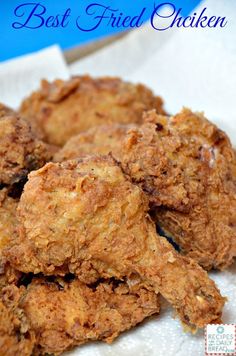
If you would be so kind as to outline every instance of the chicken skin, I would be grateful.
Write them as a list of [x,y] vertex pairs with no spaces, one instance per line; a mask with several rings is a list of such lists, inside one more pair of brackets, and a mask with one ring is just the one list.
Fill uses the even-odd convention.
[[124,130],[122,135],[111,134],[117,128],[105,127],[100,127],[81,134],[71,139],[53,158],[57,161],[61,161],[95,153],[107,154],[109,151],[120,162],[123,170],[131,177],[133,182],[139,185],[144,191],[148,195],[154,218],[165,232],[169,236],[179,245],[182,253],[187,255],[194,259],[206,269],[216,268],[221,269],[227,268],[233,261],[236,251],[236,158],[230,142],[227,136],[201,114],[195,114],[186,108],[180,113],[173,117],[161,116],[152,111],[145,115],[144,124],[140,127]]
[[97,125],[112,123],[137,123],[141,122],[143,111],[152,109],[156,109],[158,113],[164,114],[162,99],[153,95],[151,90],[140,84],[136,85],[125,82],[118,78],[113,78],[107,77],[95,79],[88,76],[77,76],[67,81],[57,80],[51,83],[44,80],[41,85],[41,89],[25,99],[20,108],[20,113],[42,132],[45,141],[58,146],[63,146],[69,138],[79,133]]
[[24,120],[19,117],[10,109],[1,106],[0,109],[0,187],[11,186],[25,180],[29,171],[42,167],[47,161],[51,160],[54,151],[47,145],[37,138],[37,136],[33,133],[29,124]]
[[133,185],[129,178],[125,176],[118,164],[109,156],[96,156],[79,160],[69,161],[62,163],[49,163],[39,170],[31,173],[18,206],[19,233],[6,253],[7,257],[13,266],[23,272],[43,273],[47,275],[64,275],[69,272],[76,275],[79,280],[86,283],[92,283],[102,278],[115,278],[121,280],[125,278],[139,278],[147,288],[161,294],[172,304],[182,321],[190,327],[202,327],[208,323],[215,322],[220,322],[221,313],[225,301],[213,281],[210,280],[206,272],[192,259],[180,256],[173,248],[166,239],[157,235],[155,227],[148,215],[148,199],[137,185]]

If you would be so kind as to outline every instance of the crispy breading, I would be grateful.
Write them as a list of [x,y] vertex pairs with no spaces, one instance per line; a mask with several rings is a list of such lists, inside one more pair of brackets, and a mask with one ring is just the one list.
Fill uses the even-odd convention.
[[0,356],[31,356],[34,348],[34,341],[35,341],[33,332],[29,329],[29,325],[26,320],[23,311],[19,307],[19,300],[21,296],[21,290],[14,286],[10,286],[11,290],[10,294],[6,292],[6,296],[1,295],[0,302]]
[[128,130],[123,125],[123,130],[116,134],[117,127],[108,126],[97,127],[72,138],[54,157],[56,162],[96,153],[106,154],[110,152],[120,162],[124,172],[131,177],[133,182],[139,185],[149,197],[150,205],[155,211],[153,215],[158,224],[165,230],[166,234],[171,236],[180,247],[182,253],[190,256],[207,269],[215,268],[223,269],[232,264],[236,251],[236,158],[228,137],[214,125],[204,118],[202,114],[195,114],[185,108],[181,113],[173,117],[158,116],[154,111],[144,115],[144,125]]
[[[182,212],[177,209],[169,209],[169,207],[164,205],[156,210],[155,216],[157,220],[166,233],[171,236],[180,247],[183,253],[193,258],[205,268],[209,269],[213,268],[224,269],[233,263],[236,252],[236,158],[230,141],[226,134],[209,121],[204,118],[203,114],[194,114],[189,110],[185,109],[179,114],[169,119],[169,127],[170,131],[178,134],[184,142],[186,139],[189,143],[185,146],[182,145],[178,152],[178,164],[185,173],[189,181],[189,186],[192,189],[187,188],[190,209],[186,212]],[[201,168],[196,170],[196,161],[201,162]]]
[[74,136],[70,139],[67,142],[53,157],[54,162],[60,162],[72,159],[85,157],[85,156],[94,154],[107,155],[111,152],[113,157],[120,161],[122,157],[120,156],[122,152],[121,147],[126,134],[130,130],[138,126],[134,124],[109,124],[107,125],[102,125],[96,126],[84,132]]
[[88,283],[93,282],[101,278],[109,278],[113,277],[120,279],[136,275],[143,280],[146,286],[161,294],[171,303],[178,313],[182,321],[192,327],[202,327],[208,323],[220,321],[221,314],[224,301],[213,281],[209,279],[207,273],[193,260],[179,255],[165,239],[157,235],[155,227],[148,215],[148,199],[138,186],[132,184],[130,180],[122,171],[116,162],[110,157],[97,156],[77,161],[69,161],[62,163],[49,163],[39,170],[31,173],[18,206],[18,216],[20,224],[19,233],[12,246],[7,252],[7,256],[13,267],[25,272],[42,273],[50,275],[64,275],[69,272],[77,275],[79,279]]
[[125,282],[113,280],[100,281],[95,285],[88,286],[75,279],[69,282],[60,278],[49,280],[35,277],[26,287],[10,285],[2,289],[0,297],[0,355],[19,356],[52,354],[57,355],[75,346],[89,341],[102,340],[110,343],[122,332],[129,329],[141,322],[147,317],[159,313],[160,305],[158,296],[144,287],[139,281],[132,286],[130,281]]
[[19,306],[24,312],[26,318],[35,334],[37,349],[40,354],[50,353],[59,354],[73,346],[82,344],[89,341],[102,340],[110,343],[122,332],[129,329],[141,322],[148,316],[159,313],[160,307],[158,297],[154,292],[149,291],[144,287],[138,285],[134,291],[130,290],[128,284],[124,282],[108,281],[101,282],[94,286],[87,286],[76,279],[69,283],[62,280],[57,280],[53,282],[49,282],[44,279],[35,279],[27,288]]
[[17,271],[9,265],[6,261],[4,255],[3,257],[3,252],[4,248],[8,245],[15,231],[17,225],[16,210],[18,204],[18,200],[12,198],[7,195],[7,189],[2,189],[0,192],[0,289],[9,283],[15,283],[20,277],[21,273]]
[[[60,162],[93,154],[100,154],[105,155],[111,152],[113,157],[121,164],[122,168],[131,178],[134,183],[139,185],[149,197],[151,207],[166,205],[171,208],[176,208],[179,210],[188,211],[190,207],[189,203],[188,192],[192,189],[192,195],[201,188],[197,184],[192,185],[187,174],[177,163],[177,154],[183,142],[178,134],[174,134],[169,137],[169,130],[163,127],[167,125],[168,118],[163,116],[157,116],[155,112],[151,112],[145,116],[161,120],[163,130],[160,130],[161,124],[157,124],[147,122],[140,126],[116,125],[108,125],[98,126],[71,138],[62,149],[58,151],[54,157],[54,161]],[[195,161],[195,171],[201,170],[202,162]],[[188,157],[186,157],[185,164],[187,164]],[[183,143],[188,145],[188,140]]]
[[5,246],[9,243],[10,239],[14,232],[17,224],[16,213],[17,206],[18,204],[18,200],[12,198],[7,195],[7,189],[4,189],[0,190],[0,257],[2,251]]
[[32,131],[29,123],[16,115],[13,111],[2,108],[0,116],[0,186],[8,186],[25,180],[29,171],[42,167],[46,162],[51,160],[54,150],[48,145],[39,140]]
[[164,112],[162,99],[153,95],[151,90],[140,84],[136,85],[125,82],[118,78],[107,77],[94,79],[88,76],[78,76],[66,81],[60,80],[56,80],[50,83],[44,79],[41,84],[41,89],[34,93],[24,100],[20,109],[20,113],[31,122],[35,124],[42,133],[46,142],[60,146],[63,146],[69,138],[96,125],[105,124],[113,122],[124,123],[137,123],[141,122],[143,111],[152,109],[156,109],[158,113],[163,114]]

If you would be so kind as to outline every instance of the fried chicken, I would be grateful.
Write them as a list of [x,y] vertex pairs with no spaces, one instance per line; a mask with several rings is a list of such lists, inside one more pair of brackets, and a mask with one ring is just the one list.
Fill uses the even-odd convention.
[[0,190],[0,255],[1,257],[1,252],[4,247],[8,244],[10,239],[13,234],[17,224],[16,223],[16,211],[18,202],[17,199],[10,198],[7,194],[7,188]]
[[20,277],[21,273],[17,271],[13,268],[7,263],[3,254],[3,251],[6,246],[8,246],[10,240],[15,232],[16,226],[17,226],[16,211],[18,200],[12,198],[7,195],[8,192],[7,189],[2,189],[0,192],[0,289],[9,283],[15,283]]
[[63,146],[69,138],[79,133],[97,125],[114,122],[123,123],[137,123],[141,122],[143,110],[156,109],[158,113],[164,114],[162,99],[154,96],[151,90],[140,84],[136,85],[125,82],[118,78],[113,78],[107,77],[95,79],[88,76],[77,76],[67,81],[59,80],[50,83],[45,80],[41,82],[41,89],[25,99],[20,108],[20,113],[32,123],[37,126],[43,135],[46,142],[59,146]]
[[180,256],[164,238],[157,235],[155,227],[148,215],[148,199],[137,185],[133,185],[128,177],[124,175],[118,164],[110,157],[96,156],[77,161],[69,161],[62,163],[49,163],[39,170],[31,173],[18,206],[18,217],[20,225],[18,237],[12,242],[12,246],[7,252],[7,257],[13,266],[23,272],[43,273],[47,275],[64,275],[69,272],[75,274],[82,282],[91,283],[102,278],[109,278],[114,277],[120,280],[124,278],[140,278],[146,287],[162,294],[173,306],[184,323],[191,327],[202,327],[208,323],[220,321],[224,301],[213,281],[209,279],[207,274],[196,262],[189,258]]
[[158,116],[154,111],[145,115],[145,122],[142,126],[128,130],[124,126],[121,132],[114,126],[105,126],[92,129],[73,138],[55,155],[54,160],[61,161],[95,153],[106,154],[110,152],[120,162],[124,172],[131,177],[133,182],[141,187],[149,198],[154,218],[162,228],[181,248],[181,252],[193,258],[206,269],[217,268],[222,270],[231,264],[236,253],[236,159],[230,142],[227,136],[201,114],[195,114],[185,108],[181,113],[173,117]]
[[13,293],[4,301],[1,297],[0,302],[0,356],[31,356],[34,348],[34,336],[33,332],[29,330],[29,326],[26,320],[22,310],[18,307],[19,301],[21,294],[16,287],[10,287],[15,289]]
[[143,319],[151,315],[159,312],[159,305],[158,296],[153,292],[149,291],[143,287],[137,287],[133,292],[129,287],[127,283],[121,282],[116,285],[116,281],[107,281],[101,282],[96,286],[88,286],[76,280],[69,283],[59,279],[55,282],[48,282],[44,279],[35,279],[28,287],[22,300],[20,306],[23,310],[32,330],[35,332],[36,338],[37,348],[40,354],[50,353],[59,354],[73,346],[82,344],[89,341],[98,340],[102,340],[110,343],[123,331],[127,330],[143,321]]
[[85,157],[85,156],[94,154],[107,155],[110,153],[119,161],[123,160],[122,159],[122,144],[126,135],[128,131],[137,127],[137,125],[133,124],[110,124],[106,125],[100,125],[92,128],[69,139],[67,143],[60,150],[55,153],[53,160],[55,162],[61,162],[72,159]]
[[160,307],[158,295],[139,284],[129,285],[130,282],[125,282],[112,280],[100,281],[95,285],[87,286],[75,279],[71,281],[66,281],[61,278],[50,280],[43,278],[34,278],[27,287],[17,287],[13,285],[5,287],[1,292],[0,311],[0,343],[2,355],[17,355],[24,356],[31,355],[60,354],[76,345],[82,344],[89,341],[102,340],[110,343],[122,332],[129,329],[141,322],[147,317],[159,313]]
[[[204,118],[203,114],[194,114],[189,110],[185,109],[179,114],[173,117],[168,120],[170,135],[177,133],[181,138],[183,142],[188,141],[187,145],[182,144],[177,153],[178,159],[178,165],[185,174],[189,182],[187,188],[189,210],[185,212],[178,209],[172,209],[164,205],[157,209],[155,213],[155,217],[168,236],[169,234],[180,247],[182,252],[193,258],[206,269],[216,268],[219,269],[224,269],[233,263],[236,252],[236,158],[229,139],[226,134],[219,129],[213,124]],[[201,162],[201,166],[197,169],[196,161]]]
[[10,109],[1,106],[0,111],[0,187],[5,186],[11,186],[25,180],[29,171],[42,167],[47,161],[51,160],[54,151],[51,147],[40,141],[32,131],[30,125],[24,120],[19,117]]

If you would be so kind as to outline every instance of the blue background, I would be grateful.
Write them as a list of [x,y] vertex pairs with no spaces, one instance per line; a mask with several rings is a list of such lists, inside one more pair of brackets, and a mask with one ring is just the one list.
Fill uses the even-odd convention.
[[[70,24],[65,28],[49,28],[43,27],[36,29],[30,29],[24,28],[16,30],[12,27],[12,23],[23,21],[22,19],[18,18],[13,14],[16,7],[24,3],[31,2],[35,0],[8,0],[0,0],[0,61],[35,51],[56,43],[60,45],[63,49],[68,49],[74,46],[113,34],[125,30],[110,27],[104,23],[96,30],[89,32],[83,32],[76,28],[75,22],[77,17],[84,14],[87,6],[93,2],[93,0],[63,0],[59,1],[53,0],[34,1],[43,5],[47,8],[46,15],[50,15],[63,14],[67,8],[71,8],[71,12]],[[134,16],[140,13],[143,7],[147,8],[144,19],[147,20],[153,11],[155,5],[165,2],[171,2],[178,8],[182,8],[181,14],[186,17],[202,0],[169,0],[165,1],[143,0],[94,0],[96,2],[115,9],[118,9],[126,15]]]

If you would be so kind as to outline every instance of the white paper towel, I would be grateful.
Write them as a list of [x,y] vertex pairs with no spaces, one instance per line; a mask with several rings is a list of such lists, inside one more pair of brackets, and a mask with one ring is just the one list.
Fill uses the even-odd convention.
[[[72,74],[81,74],[88,73],[99,76],[104,75],[118,75],[136,82],[141,81],[150,85],[155,92],[164,95],[167,109],[174,113],[183,105],[188,106],[196,110],[205,110],[209,117],[226,130],[236,145],[236,116],[234,108],[236,81],[236,44],[235,39],[236,31],[234,19],[236,18],[234,0],[223,2],[219,0],[206,0],[200,7],[206,6],[213,14],[226,15],[229,20],[228,26],[223,30],[179,30],[167,31],[161,34],[156,32],[148,26],[131,33],[125,38],[106,48],[72,65],[70,69]],[[172,308],[163,300],[161,315],[146,321],[141,325],[122,335],[111,345],[103,343],[91,343],[78,348],[67,354],[75,356],[185,356],[191,355],[198,356],[204,355],[204,341],[203,330],[194,335],[184,333],[179,321],[172,318]],[[56,46],[32,55],[0,64],[0,100],[14,107],[18,106],[22,98],[38,86],[41,78],[53,79],[57,77],[68,78],[68,71],[59,48]],[[236,285],[235,281],[236,269],[235,265],[223,273],[215,272],[209,273],[220,288],[223,295],[228,297],[223,317],[224,323],[236,323]]]
[[13,108],[17,108],[24,97],[28,95],[40,85],[40,80],[43,78],[50,80],[60,78],[67,79],[70,75],[61,50],[57,45],[55,45],[35,53],[20,57],[19,58],[3,62],[0,65],[0,102],[4,103]]
[[183,105],[199,111],[205,111],[206,115],[227,131],[236,142],[236,119],[235,102],[236,80],[236,43],[235,39],[236,33],[236,7],[235,0],[224,2],[220,0],[207,0],[202,2],[196,11],[200,13],[205,6],[209,15],[226,16],[228,21],[227,27],[221,28],[198,28],[176,29],[159,32],[152,29],[149,23],[143,28],[133,31],[128,36],[112,45],[101,50],[93,55],[72,64],[70,68],[72,74],[80,74],[86,72],[98,76],[107,74],[121,76],[131,81],[147,83],[156,93],[164,97],[167,110],[171,113],[176,113]]
[[236,143],[236,119],[235,102],[236,80],[236,43],[235,39],[236,33],[236,5],[234,1],[223,2],[219,0],[208,0],[201,4],[201,9],[206,5],[208,13],[222,15],[227,17],[228,24],[225,28],[193,29],[184,29],[178,30],[165,47],[160,52],[156,52],[144,63],[129,75],[128,79],[142,81],[151,87],[156,91],[161,93],[165,99],[166,103],[166,107],[171,113],[175,113],[179,111],[183,105],[187,106],[194,110],[205,111],[206,116],[217,123],[220,127],[227,131],[231,137]]
[[148,60],[153,53],[161,53],[162,49],[168,42],[175,30],[170,30],[160,33],[154,31],[149,24],[140,29],[134,30],[126,35],[123,39],[115,42],[90,56],[72,63],[70,67],[70,71],[72,75],[88,73],[94,76],[104,76],[102,75],[118,76],[127,79],[139,68]]

